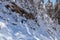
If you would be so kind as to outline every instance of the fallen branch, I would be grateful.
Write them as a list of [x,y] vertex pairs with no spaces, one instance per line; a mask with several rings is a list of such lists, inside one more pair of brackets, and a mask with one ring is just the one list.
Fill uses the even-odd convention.
[[15,12],[19,13],[20,15],[26,17],[28,19],[35,19],[35,17],[33,13],[29,13],[25,11],[25,10],[21,8],[14,3],[11,3],[14,5],[9,5],[9,4],[4,7],[9,8],[11,8],[12,11]]

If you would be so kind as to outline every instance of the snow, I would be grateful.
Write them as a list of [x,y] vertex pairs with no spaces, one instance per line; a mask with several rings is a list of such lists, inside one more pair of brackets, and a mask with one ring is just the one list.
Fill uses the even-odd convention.
[[6,24],[2,22],[0,22],[0,27],[2,28],[6,27]]
[[[48,16],[44,10],[43,9],[40,13],[39,9],[36,8],[35,10],[37,10],[38,14],[36,16],[37,20],[36,18],[37,22],[36,24],[35,20],[29,19],[24,18],[26,17],[21,16],[17,13],[16,12],[12,12],[11,9],[7,9],[5,6],[5,5],[10,4],[12,3],[5,1],[4,3],[3,1],[1,5],[0,3],[0,39],[3,40],[60,40],[59,36],[60,38],[60,33],[59,35],[60,31],[59,33],[60,29],[60,25],[57,24],[56,27],[54,21]],[[23,8],[20,2],[19,4],[18,0],[16,4],[20,7],[26,10],[28,13],[32,11],[28,9],[26,9],[25,5]],[[55,27],[57,28],[57,31],[52,28]],[[28,6],[31,5],[32,6],[28,1]],[[24,6],[24,1],[22,3]],[[37,7],[36,4],[35,6]],[[14,1],[15,3],[15,0]],[[33,13],[34,13],[34,12],[33,11]],[[10,13],[12,14],[9,14]]]
[[24,24],[29,35],[31,35],[31,34],[27,25],[28,24]]
[[37,40],[41,40],[35,36],[33,37]]

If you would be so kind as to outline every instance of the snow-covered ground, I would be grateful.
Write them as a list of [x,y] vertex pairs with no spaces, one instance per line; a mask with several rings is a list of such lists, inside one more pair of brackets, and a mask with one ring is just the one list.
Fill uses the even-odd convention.
[[[35,20],[29,19],[24,18],[26,17],[21,16],[17,13],[16,12],[12,12],[10,8],[8,10],[5,6],[5,5],[10,4],[12,3],[8,2],[4,1],[6,2],[1,2],[0,5],[0,40],[60,40],[60,26],[57,24],[53,22],[55,21],[51,20],[51,19],[46,13],[44,10],[41,12],[37,9],[38,14],[36,16],[37,20],[36,18],[37,22],[36,24]],[[25,4],[21,3],[19,4],[17,1],[16,4],[20,7],[21,7],[27,11],[28,12],[32,12],[30,11],[25,7],[23,5]],[[29,2],[29,7],[31,5]],[[34,13],[33,10],[32,13]],[[37,7],[36,4],[35,6]],[[21,4],[22,4],[22,5],[21,6]],[[32,9],[32,8],[31,7],[31,9]]]

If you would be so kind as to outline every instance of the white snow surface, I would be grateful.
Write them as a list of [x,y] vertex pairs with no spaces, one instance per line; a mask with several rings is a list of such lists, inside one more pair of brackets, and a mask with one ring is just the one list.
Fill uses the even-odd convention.
[[[55,23],[54,22],[53,20],[51,20],[51,18],[46,13],[44,10],[41,12],[37,9],[38,14],[36,16],[37,17],[37,23],[33,20],[32,19],[26,19],[25,17],[19,15],[18,13],[14,12],[11,11],[10,9],[5,8],[5,5],[7,5],[7,4],[12,4],[9,2],[6,1],[5,2],[2,2],[0,3],[0,40],[60,40],[60,25],[57,24]],[[26,9],[26,7],[24,6],[24,3],[23,3],[24,1],[22,3],[19,4],[19,2],[16,2],[17,5],[20,7],[21,7],[26,10],[27,12],[32,12],[32,11],[30,11],[28,9]],[[22,7],[22,5],[20,5],[20,4],[23,4],[23,5],[25,8]],[[56,30],[53,29],[53,27],[56,28]],[[32,5],[29,3],[29,6]],[[18,20],[17,22],[16,20]],[[37,7],[36,5],[35,6]],[[10,14],[10,13],[12,13]],[[23,22],[22,21],[23,20]],[[24,20],[26,20],[24,21]],[[38,25],[38,24],[40,24]],[[34,12],[33,12],[34,13]]]

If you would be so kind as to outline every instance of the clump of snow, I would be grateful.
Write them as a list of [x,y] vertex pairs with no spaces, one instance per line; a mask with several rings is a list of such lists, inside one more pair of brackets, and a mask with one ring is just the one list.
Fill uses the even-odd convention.
[[0,22],[0,27],[1,29],[6,27],[6,24],[2,22]]

